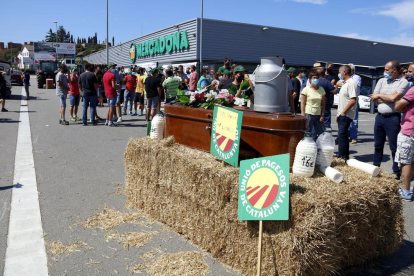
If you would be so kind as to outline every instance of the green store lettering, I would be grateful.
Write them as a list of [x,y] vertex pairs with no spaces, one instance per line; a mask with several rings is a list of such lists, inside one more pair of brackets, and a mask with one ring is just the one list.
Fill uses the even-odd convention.
[[178,51],[189,48],[189,43],[188,39],[187,30],[182,32],[178,32],[164,36],[151,40],[136,44],[136,57],[143,57],[158,54],[162,54],[166,52]]

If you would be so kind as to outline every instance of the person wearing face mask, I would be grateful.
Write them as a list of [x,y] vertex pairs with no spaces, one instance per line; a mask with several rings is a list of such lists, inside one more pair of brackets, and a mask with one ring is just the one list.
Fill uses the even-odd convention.
[[218,72],[220,72],[220,74],[223,74],[224,70],[229,70],[230,72],[230,59],[226,57],[224,60],[224,63],[222,67],[219,67]]
[[319,135],[324,132],[323,121],[324,117],[325,105],[325,91],[319,84],[319,75],[316,71],[312,71],[309,76],[310,86],[305,87],[301,94],[301,115],[307,117],[307,132],[312,132],[313,139],[316,140]]
[[326,65],[325,76],[324,78],[331,82],[332,85],[336,85],[334,84],[338,81],[338,77],[333,72],[333,64],[330,62],[329,61]]
[[116,83],[116,77],[114,73],[115,71],[116,64],[111,62],[108,65],[108,70],[104,75],[103,80],[105,95],[107,99],[108,107],[105,125],[108,126],[112,127],[117,126],[117,124],[113,122],[114,118],[114,114],[116,113],[116,108],[117,90],[120,86]]
[[338,134],[337,138],[338,144],[338,152],[337,157],[347,160],[349,159],[349,147],[348,130],[350,125],[352,121],[355,117],[358,92],[358,87],[356,82],[351,76],[351,69],[349,65],[345,65],[340,67],[338,77],[343,83],[341,87],[341,91],[339,95],[339,100],[337,112],[336,121],[338,125]]
[[221,78],[219,77],[221,77],[221,73],[220,72],[216,72],[214,76],[214,80],[212,82],[211,90],[216,91],[218,90],[218,86]]
[[230,88],[231,84],[234,80],[230,78],[230,71],[226,69],[227,70],[224,70],[222,74],[222,78],[219,82],[218,89],[219,91],[223,89],[227,89],[228,90]]
[[386,63],[384,70],[384,78],[379,80],[374,90],[374,93],[370,95],[371,101],[378,103],[378,113],[375,119],[374,132],[374,160],[373,165],[380,167],[383,157],[383,151],[386,137],[387,137],[394,162],[392,168],[397,180],[399,180],[401,176],[401,172],[397,162],[395,162],[395,156],[397,148],[397,139],[400,129],[401,113],[395,109],[395,102],[401,99],[406,94],[409,87],[408,81],[400,75],[401,66],[399,62],[395,60]]
[[71,121],[75,122],[80,120],[80,119],[77,115],[78,108],[80,101],[79,80],[78,71],[77,73],[77,68],[74,68],[69,76],[68,81],[69,81],[69,85],[70,91],[69,89],[70,109],[70,121]]
[[292,95],[294,102],[294,110],[291,112],[296,115],[297,114],[297,110],[299,107],[299,97],[301,84],[299,80],[296,77],[296,72],[297,72],[296,68],[292,67],[291,67],[287,70],[292,86],[293,90],[292,91]]
[[235,96],[235,97],[239,97],[244,94],[243,93],[249,97],[252,102],[253,104],[254,102],[254,97],[252,89],[250,88],[246,91],[241,91],[240,88],[241,84],[245,81],[245,70],[243,66],[239,65],[233,69],[233,75],[234,79],[232,83],[230,84],[229,93]]
[[60,99],[60,117],[59,124],[64,125],[69,125],[69,123],[65,119],[66,101],[69,89],[68,83],[67,76],[65,75],[68,71],[66,64],[62,64],[58,73],[56,76],[56,94]]
[[[414,198],[413,188],[410,189],[413,172],[414,158],[414,138],[413,140],[414,132],[414,89],[412,86],[405,95],[400,100],[395,103],[395,109],[400,112],[404,113],[401,123],[401,130],[397,138],[397,149],[395,158],[395,162],[397,162],[401,168],[402,189],[400,191],[401,198],[407,201],[412,201]],[[414,72],[414,64],[411,64],[408,68],[405,76],[407,80],[412,80]]]
[[414,84],[413,85],[414,79],[414,67],[412,63],[408,68],[406,73],[405,76],[405,80],[406,78],[409,84],[409,87],[412,87]]

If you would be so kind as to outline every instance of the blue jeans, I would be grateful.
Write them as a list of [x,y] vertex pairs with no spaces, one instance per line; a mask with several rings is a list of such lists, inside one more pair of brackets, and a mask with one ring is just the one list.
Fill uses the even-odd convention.
[[331,105],[327,103],[325,105],[324,117],[324,121],[323,122],[325,127],[331,128]]
[[132,112],[133,102],[135,98],[135,92],[133,91],[129,91],[125,90],[124,95],[124,107],[123,107],[125,114],[126,112],[128,103],[129,101],[129,110],[131,114]]
[[349,137],[352,139],[357,139],[358,131],[358,127],[359,109],[359,105],[357,102],[356,107],[356,111],[354,120],[351,123],[349,129]]
[[349,159],[349,148],[348,129],[352,121],[353,120],[346,116],[340,116],[337,118],[338,130],[338,135],[337,139],[338,143],[338,157],[341,158],[345,159]]
[[397,148],[397,138],[401,128],[400,125],[401,117],[401,113],[396,113],[394,116],[384,117],[379,114],[378,113],[375,119],[374,132],[374,160],[373,165],[380,166],[383,158],[383,151],[386,138],[387,136],[392,156],[393,165],[392,168],[394,173],[400,176],[400,169],[395,161],[395,156]]
[[307,119],[307,127],[306,131],[308,132],[312,132],[312,136],[314,140],[315,142],[317,138],[317,137],[324,132],[324,127],[322,122],[320,122],[321,115],[315,115],[305,114],[305,115]]
[[96,123],[95,116],[96,118],[96,116],[97,96],[84,96],[83,99],[83,124],[86,124],[87,122],[87,110],[89,106],[91,110],[91,120],[93,124]]

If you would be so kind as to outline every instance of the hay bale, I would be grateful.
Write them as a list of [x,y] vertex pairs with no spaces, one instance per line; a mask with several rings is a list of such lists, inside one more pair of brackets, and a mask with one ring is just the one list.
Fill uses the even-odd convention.
[[[263,250],[263,275],[330,275],[346,267],[363,263],[379,256],[391,253],[397,249],[402,241],[404,231],[403,227],[402,204],[398,192],[398,184],[390,174],[381,171],[380,177],[372,177],[346,165],[343,161],[336,158],[331,166],[344,174],[344,181],[339,184],[332,182],[318,172],[311,178],[304,178],[290,174],[290,219],[286,221],[264,221]],[[220,260],[247,275],[253,275],[255,271],[257,250],[258,222],[237,221],[239,169],[228,166],[223,167],[220,161],[210,154],[173,143],[173,137],[158,141],[147,138],[129,140],[125,155],[127,208],[143,209],[154,218],[168,225]]]

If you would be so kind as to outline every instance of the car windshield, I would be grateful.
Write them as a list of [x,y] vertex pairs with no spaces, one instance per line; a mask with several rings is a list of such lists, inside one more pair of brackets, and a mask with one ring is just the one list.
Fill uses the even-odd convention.
[[53,71],[57,70],[57,64],[54,62],[42,62],[40,66],[40,69],[44,71]]
[[21,72],[19,71],[13,71],[13,75],[21,75]]

